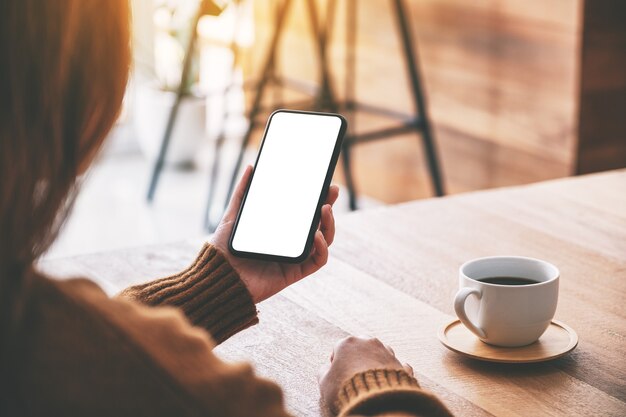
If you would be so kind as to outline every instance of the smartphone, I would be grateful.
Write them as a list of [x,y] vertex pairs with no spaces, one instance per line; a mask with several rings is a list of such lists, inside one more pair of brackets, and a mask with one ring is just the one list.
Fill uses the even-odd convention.
[[341,148],[341,144],[347,128],[347,122],[342,116],[337,114],[284,110],[277,110],[269,117],[254,168],[229,240],[229,249],[235,256],[282,262],[299,263],[308,258],[321,215],[321,208],[325,201]]

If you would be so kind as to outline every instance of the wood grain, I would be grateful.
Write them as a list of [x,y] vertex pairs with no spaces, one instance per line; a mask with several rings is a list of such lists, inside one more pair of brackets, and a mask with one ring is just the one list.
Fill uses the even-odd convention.
[[[319,397],[315,380],[317,369],[327,361],[332,345],[345,334],[374,335],[393,347],[400,359],[412,364],[422,385],[439,395],[456,415],[551,416],[626,416],[626,306],[626,170],[607,173],[385,207],[338,217],[337,234],[330,261],[324,269],[259,306],[261,324],[233,337],[216,350],[224,359],[252,361],[260,374],[280,382],[285,391],[288,407],[299,416],[316,416],[319,412]],[[466,358],[444,348],[437,339],[438,330],[453,318],[452,301],[457,288],[458,265],[471,258],[498,254],[523,255],[549,260],[561,269],[561,285],[556,318],[575,329],[579,337],[579,345],[571,354],[550,362],[524,365],[485,363]],[[113,293],[130,284],[178,271],[194,258],[200,241],[163,246],[147,247],[45,262],[41,267],[56,275],[79,275],[91,277]]]
[[607,0],[597,0],[584,2],[584,17],[582,38],[580,78],[579,118],[576,166],[576,174],[594,172],[604,169],[618,168],[626,166],[626,90],[626,7],[626,3]]
[[[575,378],[558,368],[558,360],[553,363],[527,365],[523,367],[507,364],[477,363],[450,352],[439,343],[436,336],[440,327],[449,321],[452,317],[420,301],[379,281],[343,262],[336,260],[328,265],[323,275],[303,282],[285,291],[285,296],[308,308],[312,314],[318,314],[352,334],[374,335],[393,347],[400,359],[409,362],[415,369],[419,379],[424,376],[494,415],[559,415],[564,416],[592,414],[599,409],[607,415],[618,416],[626,410],[626,404],[622,401],[580,379]],[[565,398],[573,399],[577,397],[585,398],[585,405],[578,404],[576,410],[553,408]],[[463,415],[462,410],[453,408],[456,413]],[[584,365],[591,367],[596,364],[590,362]],[[546,386],[551,388],[539,394]],[[455,277],[449,281],[457,282]],[[613,389],[620,389],[618,384]]]
[[[285,399],[289,409],[295,416],[319,416],[322,412],[316,378],[321,365],[326,363],[336,341],[348,335],[345,331],[303,308],[284,297],[279,295],[259,305],[260,313],[260,324],[231,338],[216,349],[216,353],[226,361],[244,361],[254,363],[256,372],[260,375],[273,380],[283,387],[289,387],[285,392]],[[316,329],[313,333],[310,329]]]
[[[626,167],[626,46],[625,6],[623,2],[608,0],[553,0],[549,1],[483,0],[470,2],[461,0],[408,0],[431,117],[434,123],[447,188],[451,193],[528,183],[576,174]],[[411,112],[412,104],[389,0],[358,1],[359,21],[356,86],[358,100],[404,112]],[[405,135],[395,139],[359,146],[353,157],[356,183],[362,193],[390,203],[401,202],[432,195],[417,135]],[[317,81],[315,57],[303,1],[294,1],[294,12],[289,21],[280,55],[281,71],[289,76],[313,82]],[[345,48],[344,2],[339,1],[330,56],[338,94],[343,94]],[[273,27],[270,7],[258,7],[256,11],[257,43],[248,56],[246,74],[252,79],[262,64],[259,45],[266,45],[268,33]],[[365,115],[356,122],[358,131],[375,122]],[[318,0],[321,9],[329,1]]]
[[[614,344],[626,338],[626,309],[622,306],[626,287],[626,192],[626,183],[623,172],[596,177],[592,176],[575,181],[555,181],[532,186],[470,194],[441,200],[432,200],[379,209],[362,214],[358,213],[344,220],[336,239],[344,243],[335,248],[334,255],[404,292],[453,316],[452,300],[457,290],[457,269],[465,260],[490,255],[520,255],[544,259],[558,266],[561,271],[561,290],[556,318],[572,326],[579,333],[580,345],[574,353],[575,362],[562,361],[563,368],[589,383],[624,398],[624,371],[612,365],[626,355],[626,343]],[[591,279],[600,280],[590,290]],[[578,329],[579,323],[586,325],[583,333]]]

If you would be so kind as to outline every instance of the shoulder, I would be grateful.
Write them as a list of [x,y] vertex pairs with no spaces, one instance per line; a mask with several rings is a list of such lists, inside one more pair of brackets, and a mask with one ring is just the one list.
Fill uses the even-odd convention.
[[[55,353],[64,358],[56,363],[72,362],[73,379],[101,385],[102,381],[117,379],[115,389],[126,388],[119,395],[125,398],[137,397],[156,403],[163,401],[170,405],[175,403],[183,409],[200,410],[224,410],[229,407],[237,407],[236,403],[224,403],[224,398],[231,398],[235,392],[242,397],[256,398],[257,405],[268,403],[282,410],[281,392],[275,385],[256,379],[249,364],[227,364],[219,360],[212,352],[214,344],[209,335],[204,329],[192,326],[178,309],[171,307],[149,307],[124,298],[110,298],[94,283],[85,279],[75,279],[63,281],[43,278],[36,286],[48,293],[48,300],[57,299],[42,308],[47,311],[46,338],[53,339]],[[69,379],[68,371],[58,369],[64,380]],[[94,375],[93,381],[87,381]]]
[[[201,400],[193,377],[210,380],[223,365],[211,353],[213,344],[204,330],[191,327],[183,316],[175,308],[148,308],[128,300],[110,299],[98,285],[86,279],[55,280],[38,275],[29,284],[27,307],[23,318],[18,344],[20,352],[18,373],[20,377],[19,390],[26,392],[36,391],[43,393],[29,407],[54,410],[74,410],[76,415],[97,409],[108,410],[111,414],[130,409],[159,411],[168,410],[177,415],[194,415],[207,410],[206,402]],[[68,391],[75,393],[70,401],[67,396]],[[193,369],[199,369],[199,375],[191,375]]]

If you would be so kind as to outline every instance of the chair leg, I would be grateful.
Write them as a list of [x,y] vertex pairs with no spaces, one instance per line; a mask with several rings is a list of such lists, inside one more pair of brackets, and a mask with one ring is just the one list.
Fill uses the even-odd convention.
[[215,141],[214,155],[212,163],[211,174],[209,181],[209,188],[207,201],[204,216],[204,227],[206,231],[210,233],[214,232],[219,223],[212,222],[210,214],[214,199],[217,180],[222,154],[223,145],[225,138],[223,130]]
[[349,199],[349,208],[353,211],[357,209],[356,194],[352,173],[351,164],[351,148],[349,143],[344,143],[342,147],[341,154],[344,172],[345,182],[348,189]]
[[154,199],[155,194],[159,179],[163,169],[165,159],[171,138],[171,137],[177,116],[181,100],[183,95],[177,94],[173,105],[170,111],[166,127],[159,150],[156,161],[154,163],[149,184],[147,196],[147,200],[150,204]]
[[199,6],[191,27],[194,28],[191,34],[186,48],[184,57],[180,83],[177,92],[176,97],[169,115],[166,127],[157,158],[153,167],[147,195],[147,200],[149,203],[153,201],[159,178],[163,168],[165,159],[177,117],[179,107],[184,95],[184,90],[190,74],[191,64],[193,52],[197,38],[197,31],[195,30],[207,4],[203,1]]
[[235,26],[229,48],[233,55],[233,59],[230,71],[231,80],[230,78],[228,85],[222,94],[223,104],[223,111],[220,131],[215,141],[214,151],[209,182],[209,187],[204,216],[204,229],[211,234],[215,231],[221,219],[215,221],[211,219],[211,211],[213,204],[222,156],[222,150],[226,134],[225,129],[229,118],[228,99],[235,84],[235,74],[237,66],[237,59],[239,55],[239,48],[237,42],[241,18],[239,6],[236,13]]
[[414,51],[414,46],[407,17],[407,9],[404,0],[392,0],[395,10],[395,14],[404,52],[405,63],[410,80],[412,93],[413,97],[417,124],[422,133],[422,142],[426,153],[429,170],[433,187],[436,195],[441,196],[445,194],[439,162],[424,97],[422,92],[417,61]]
[[354,113],[356,109],[356,56],[357,30],[357,0],[347,0],[346,5],[346,19],[345,42],[345,77],[344,81],[345,89],[345,106],[348,113],[349,121],[349,125],[352,129],[355,126]]
[[[283,91],[284,87],[283,85],[281,76],[279,74],[279,69],[281,58],[280,52],[277,48],[274,52],[274,60],[271,71],[270,78],[271,82],[275,84],[275,87],[273,88],[272,109],[278,109],[284,107],[284,98]],[[281,10],[280,4],[275,4],[273,12],[275,21],[278,21]]]
[[[348,119],[348,128],[350,132],[356,132],[356,121],[355,113],[356,109],[355,105],[356,101],[355,93],[356,89],[356,46],[357,24],[357,0],[348,0],[346,6],[346,35],[345,40],[346,54],[345,93],[345,104],[346,116]],[[357,209],[357,204],[356,191],[353,178],[351,159],[351,145],[345,143],[342,149],[342,159],[345,176],[345,180],[349,195],[349,207],[352,211]]]
[[[333,27],[336,4],[335,0],[330,0],[327,5],[327,17],[324,26],[320,25],[315,0],[308,0],[308,11],[314,38],[316,42],[320,79],[320,87],[318,93],[316,107],[322,110],[327,110],[333,112],[339,111],[339,106],[334,93],[328,62],[327,46],[331,35],[331,28]],[[344,171],[346,187],[348,188],[349,198],[349,206],[351,210],[356,210],[357,206],[356,201],[356,193],[353,180],[350,153],[350,147],[347,143],[342,146],[341,154]],[[351,16],[347,16],[349,24],[351,20]],[[353,25],[350,29],[354,29]]]
[[251,138],[251,136],[256,126],[256,120],[261,109],[262,100],[266,87],[272,76],[275,57],[279,42],[283,31],[287,13],[291,4],[292,0],[283,0],[280,9],[277,14],[277,19],[269,50],[266,57],[261,76],[249,115],[249,126],[243,138],[239,151],[228,190],[225,206],[226,207],[231,197],[238,178],[239,171],[241,167],[243,156]]
[[327,5],[327,18],[323,25],[320,23],[316,0],[307,0],[308,13],[315,43],[318,60],[318,68],[320,80],[316,99],[315,108],[321,111],[328,110],[326,111],[337,112],[339,107],[334,93],[328,62],[328,58],[327,49],[330,32],[333,25],[334,15],[336,4],[335,0],[330,0]]

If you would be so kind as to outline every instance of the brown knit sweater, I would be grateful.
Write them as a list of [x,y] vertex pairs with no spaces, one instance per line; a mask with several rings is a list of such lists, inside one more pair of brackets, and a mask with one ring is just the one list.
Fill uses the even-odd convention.
[[[257,323],[256,308],[246,287],[221,254],[213,246],[205,245],[194,264],[179,274],[126,289],[115,299],[108,298],[98,286],[84,278],[58,282],[33,273],[24,278],[24,284],[13,300],[13,322],[10,329],[2,329],[5,356],[2,363],[3,390],[0,405],[0,415],[40,416],[286,416],[281,390],[274,383],[257,377],[248,364],[225,364],[212,353],[213,347],[237,332]],[[372,370],[356,375],[345,384],[339,395],[340,415],[449,416],[447,409],[432,395],[420,390],[416,380],[402,370]]]

